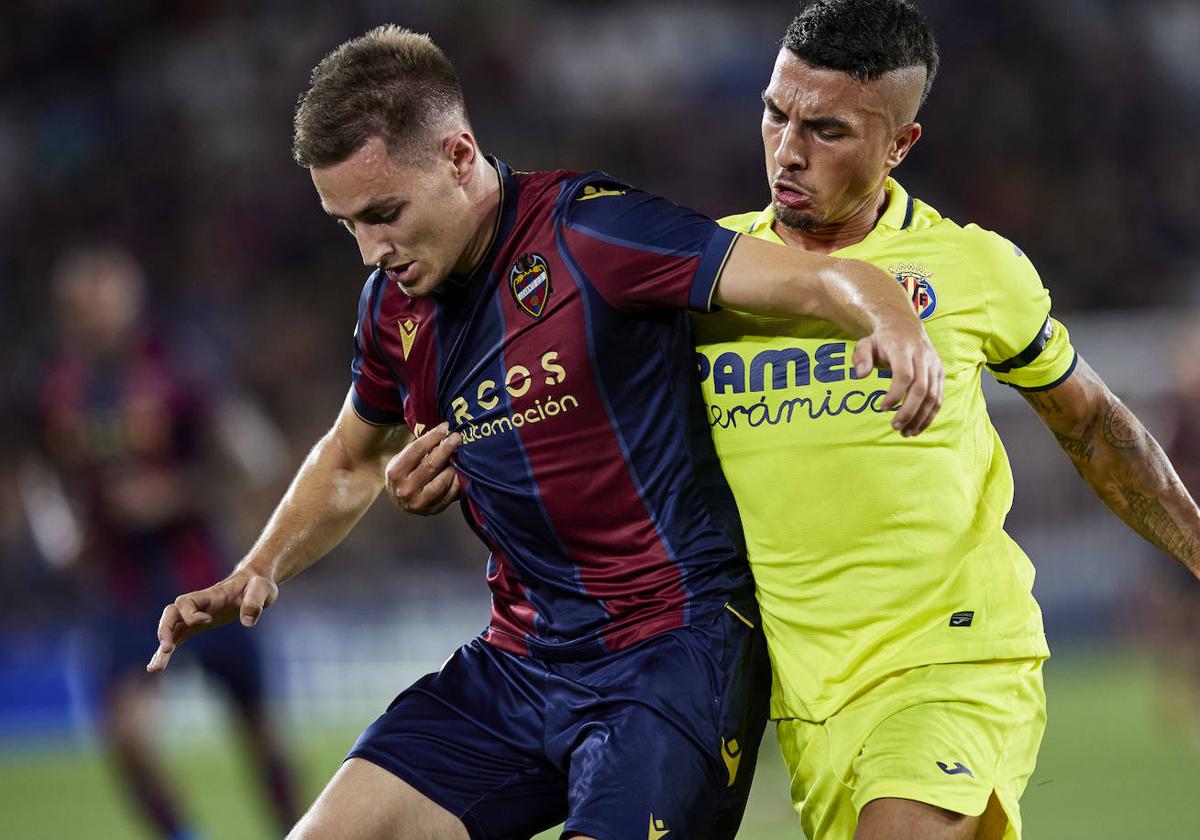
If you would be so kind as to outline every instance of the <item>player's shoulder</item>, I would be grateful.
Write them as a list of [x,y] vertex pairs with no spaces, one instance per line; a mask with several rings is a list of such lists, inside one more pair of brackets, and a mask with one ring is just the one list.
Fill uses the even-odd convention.
[[568,172],[559,182],[557,204],[559,211],[567,218],[575,219],[602,216],[614,210],[621,203],[620,199],[640,192],[625,182],[601,170],[595,170],[586,172]]
[[909,235],[922,240],[925,248],[953,261],[970,266],[976,274],[987,276],[996,272],[1005,273],[1022,263],[1029,264],[1028,258],[1018,246],[1001,234],[973,222],[961,224],[949,217],[943,216],[930,206],[919,200],[914,200],[911,225],[908,230]]
[[958,236],[963,248],[968,249],[980,258],[992,263],[1028,259],[1022,249],[1004,235],[974,223],[969,223],[958,228]]
[[555,202],[571,189],[576,181],[583,176],[580,172],[568,169],[562,169],[547,171],[524,171],[513,169],[511,173],[512,180],[520,194],[520,204],[530,207],[544,201]]

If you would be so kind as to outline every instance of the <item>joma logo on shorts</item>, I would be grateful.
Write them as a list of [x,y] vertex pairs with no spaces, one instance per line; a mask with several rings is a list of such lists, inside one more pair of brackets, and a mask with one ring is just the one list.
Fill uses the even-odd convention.
[[952,767],[940,761],[935,762],[943,772],[949,775],[954,775],[965,774],[974,779],[974,773],[960,762],[955,762],[954,766]]

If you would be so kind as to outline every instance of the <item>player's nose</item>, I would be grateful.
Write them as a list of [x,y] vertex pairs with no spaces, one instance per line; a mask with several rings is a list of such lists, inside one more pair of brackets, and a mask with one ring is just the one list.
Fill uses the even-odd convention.
[[781,134],[774,153],[775,162],[782,170],[807,169],[807,154],[799,136],[789,128]]
[[392,248],[383,237],[372,235],[369,225],[358,225],[355,230],[355,236],[364,265],[370,268],[375,268],[391,256]]

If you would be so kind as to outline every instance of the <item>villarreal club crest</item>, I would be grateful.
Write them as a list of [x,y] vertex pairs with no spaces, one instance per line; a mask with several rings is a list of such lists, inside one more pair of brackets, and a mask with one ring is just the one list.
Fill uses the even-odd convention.
[[510,289],[518,307],[534,319],[539,319],[546,309],[551,291],[550,270],[544,258],[536,253],[527,253],[518,258],[510,269],[509,280]]
[[924,321],[933,315],[937,306],[937,297],[931,282],[932,274],[915,264],[902,264],[888,269],[907,292],[920,319]]

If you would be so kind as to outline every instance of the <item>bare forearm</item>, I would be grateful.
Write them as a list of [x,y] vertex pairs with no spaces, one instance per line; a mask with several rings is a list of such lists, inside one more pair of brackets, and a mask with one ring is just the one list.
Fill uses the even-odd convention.
[[916,320],[912,306],[898,283],[877,268],[858,261],[833,258],[792,248],[786,249],[743,235],[734,246],[718,289],[718,301],[723,305],[746,311],[817,318],[830,321],[856,339],[865,336],[886,325]]
[[357,460],[350,457],[336,427],[319,441],[306,459],[260,536],[238,568],[249,567],[279,583],[299,573],[330,551],[349,533],[378,495],[384,484],[383,462]]
[[[1132,412],[1115,396],[1109,395],[1097,404],[1089,422],[1083,428],[1051,427],[1060,445],[1071,459],[1078,472],[1110,509],[1141,536],[1200,576],[1200,512],[1180,480],[1165,453]],[[1062,411],[1054,396],[1029,395],[1030,402],[1046,417],[1052,417],[1056,408]]]

